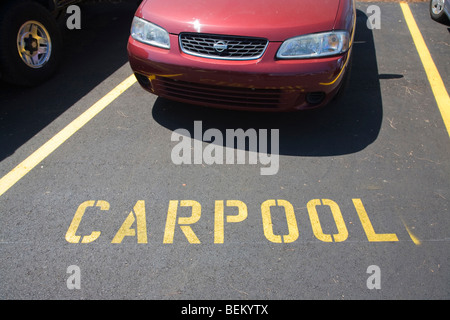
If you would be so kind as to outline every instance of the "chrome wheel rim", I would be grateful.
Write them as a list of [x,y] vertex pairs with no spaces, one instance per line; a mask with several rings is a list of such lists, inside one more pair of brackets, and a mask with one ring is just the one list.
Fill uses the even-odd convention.
[[20,27],[17,37],[17,48],[21,59],[26,65],[32,68],[41,68],[47,63],[50,58],[52,48],[50,35],[44,26],[40,23],[36,21],[28,21]]
[[444,0],[432,0],[431,8],[433,13],[433,14],[437,15],[439,14],[443,11],[444,7]]

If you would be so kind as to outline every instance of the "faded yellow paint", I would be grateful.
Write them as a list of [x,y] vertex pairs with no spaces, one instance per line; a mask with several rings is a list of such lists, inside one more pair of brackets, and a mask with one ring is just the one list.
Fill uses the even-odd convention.
[[[145,203],[142,199],[136,203],[133,209],[129,214],[116,234],[111,243],[121,243],[125,236],[136,236],[136,230],[137,228],[137,243],[147,243],[147,231],[146,220]],[[131,228],[135,221],[136,221],[136,229]]]
[[[311,222],[313,232],[317,239],[326,242],[335,242],[341,242],[345,241],[348,237],[348,231],[345,224],[342,214],[339,207],[336,202],[328,199],[313,199],[307,203],[307,208]],[[330,207],[332,215],[334,219],[337,228],[338,234],[324,234],[320,221],[316,207],[321,205],[325,205]]]
[[[293,243],[299,238],[299,228],[293,206],[288,200],[276,199],[265,200],[261,205],[261,210],[263,231],[266,239],[274,243]],[[306,204],[314,236],[321,241],[330,243],[346,241],[349,234],[341,211],[337,203],[328,199],[313,199]],[[192,227],[201,219],[201,204],[193,200],[171,200],[169,203],[164,234],[163,243],[173,243],[176,226],[177,224],[189,243],[197,244],[201,243]],[[214,214],[214,243],[219,244],[224,243],[224,235],[225,223],[238,223],[244,221],[248,216],[247,205],[241,200],[216,200]],[[144,200],[139,200],[125,219],[110,243],[118,244],[122,243],[125,237],[136,237],[137,243],[148,243],[145,202]],[[77,209],[65,236],[66,241],[70,243],[90,243],[98,239],[101,234],[101,231],[94,231],[89,235],[76,235],[86,210],[91,207],[96,207],[103,211],[110,210],[110,204],[106,201],[89,200],[82,203]],[[360,221],[369,242],[392,242],[399,241],[395,233],[376,233],[360,198],[352,200]],[[323,232],[322,223],[318,214],[324,210],[330,210],[337,229],[336,233],[327,234]],[[275,234],[272,220],[274,212],[280,213],[285,217],[288,229],[287,234]],[[421,244],[420,239],[414,235],[402,219],[404,225],[413,242],[417,245]],[[186,207],[191,209],[185,209],[178,218],[178,207]],[[95,209],[90,209],[89,214],[95,213]]]
[[177,214],[178,204],[182,207],[192,207],[192,215],[189,217],[178,217],[178,223],[181,229],[189,242],[197,244],[201,242],[193,231],[190,225],[195,224],[200,219],[201,215],[201,205],[197,201],[189,200],[184,200],[180,201],[174,200],[169,201],[169,206],[164,236],[163,243],[173,243],[175,228]]
[[[214,235],[214,243],[224,243],[224,221],[225,223],[224,214],[224,200],[215,200],[215,212]],[[247,218],[248,212],[246,204],[244,202],[237,200],[226,200],[226,207],[238,207],[238,215],[229,215],[225,218],[227,223],[236,223],[241,222]]]
[[408,27],[422,63],[424,68],[433,93],[449,136],[450,136],[450,99],[444,83],[433,60],[428,48],[419,29],[409,6],[408,3],[402,2],[401,1],[400,6],[402,10]]
[[[266,200],[261,204],[261,208],[263,227],[265,237],[270,241],[276,243],[282,243],[280,242],[289,243],[294,242],[299,237],[299,232],[295,215],[293,207],[291,203],[285,200],[280,200],[274,201],[276,200]],[[284,207],[285,211],[288,228],[288,235],[275,235],[273,231],[273,225],[272,221],[270,208],[277,205]]]
[[178,204],[178,200],[171,200],[170,202],[169,200],[168,214],[167,214],[165,230],[164,236],[163,243],[173,243],[174,233],[176,220],[176,216]]
[[[78,208],[66,233],[65,238],[67,242],[72,243],[79,243],[81,236],[76,235],[76,233],[86,210],[89,207],[94,207],[95,201],[91,200],[90,201],[86,201],[81,204]],[[100,236],[101,232],[99,231],[94,231],[89,235],[82,238],[82,243],[90,243],[96,240]],[[95,206],[99,207],[102,211],[109,210],[110,206],[108,202],[100,200],[98,200]]]
[[33,153],[2,178],[0,180],[0,196],[2,195],[21,179],[37,165],[47,157],[68,139],[117,98],[137,81],[136,80],[135,76],[131,75],[83,113]]
[[367,237],[370,242],[387,242],[398,241],[397,235],[393,233],[379,234],[375,232],[371,222],[367,213],[360,199],[352,199],[354,205],[360,219],[362,225]]
[[420,246],[422,243],[420,239],[415,235],[413,234],[412,230],[408,227],[403,219],[401,219],[401,220],[409,235],[411,239],[415,245]]

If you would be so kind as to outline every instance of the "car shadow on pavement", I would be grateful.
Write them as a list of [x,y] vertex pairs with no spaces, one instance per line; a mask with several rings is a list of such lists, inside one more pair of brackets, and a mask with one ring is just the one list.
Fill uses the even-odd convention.
[[121,3],[88,3],[81,5],[81,30],[68,30],[65,26],[65,20],[60,23],[63,32],[64,48],[64,56],[59,70],[51,79],[35,87],[25,87],[15,86],[0,82],[0,161],[10,156],[19,148],[93,89],[128,61],[126,47],[132,20],[138,5],[134,2],[125,2]]
[[[352,68],[348,84],[339,99],[324,108],[316,110],[284,113],[269,113],[249,112],[215,109],[189,105],[158,98],[153,107],[153,117],[161,125],[171,130],[182,128],[187,129],[193,138],[194,121],[202,121],[203,132],[211,128],[219,129],[225,138],[225,129],[269,129],[279,129],[279,154],[295,156],[328,156],[348,154],[357,152],[365,148],[376,140],[380,130],[383,110],[377,62],[372,30],[368,29],[366,25],[367,17],[364,12],[357,10],[357,24],[355,36]],[[394,78],[398,75],[386,75]]]

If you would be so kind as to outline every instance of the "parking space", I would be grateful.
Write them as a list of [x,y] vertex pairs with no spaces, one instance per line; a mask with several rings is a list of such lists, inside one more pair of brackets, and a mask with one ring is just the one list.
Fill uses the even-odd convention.
[[[131,20],[136,6],[132,4],[93,4],[83,7],[83,28],[66,34],[65,64],[54,78],[36,88],[22,88],[0,83],[0,255],[0,298],[5,299],[231,299],[446,299],[450,298],[449,265],[450,133],[445,124],[445,102],[439,106],[401,7],[397,2],[358,2],[353,61],[348,87],[340,99],[326,108],[310,112],[272,114],[211,109],[172,102],[152,95],[142,89],[133,77],[127,59],[126,46]],[[445,88],[450,86],[450,27],[430,20],[427,2],[408,3]],[[227,129],[266,132],[269,140],[279,138],[279,151],[268,159],[260,156],[252,165],[248,147],[223,149],[219,142],[210,142],[203,134],[209,129],[217,129],[226,138]],[[211,150],[245,154],[245,163],[210,163],[194,158]],[[81,272],[80,289],[69,289],[67,267],[77,265]],[[381,8],[380,29],[369,29],[366,22],[371,15],[370,4]],[[192,163],[176,164],[174,151],[184,141]],[[378,266],[381,277],[380,288],[369,288],[370,266]],[[269,167],[273,174],[260,174]]]

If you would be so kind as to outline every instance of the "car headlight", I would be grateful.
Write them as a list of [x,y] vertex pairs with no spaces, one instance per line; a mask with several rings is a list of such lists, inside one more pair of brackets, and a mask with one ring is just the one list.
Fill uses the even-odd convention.
[[277,58],[282,59],[292,59],[311,58],[329,56],[343,53],[349,49],[349,33],[346,31],[332,31],[334,32],[329,32],[305,35],[292,38],[284,41],[277,53]]
[[131,30],[131,34],[132,38],[140,42],[159,47],[169,49],[170,45],[169,33],[162,28],[154,24],[140,18],[134,17],[132,24]]

